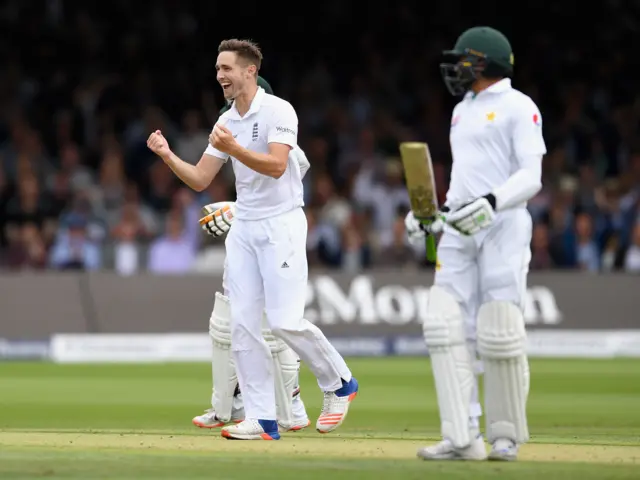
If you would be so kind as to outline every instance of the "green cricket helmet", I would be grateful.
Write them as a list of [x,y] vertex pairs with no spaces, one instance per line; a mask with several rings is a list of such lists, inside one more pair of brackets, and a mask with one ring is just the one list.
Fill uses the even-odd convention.
[[[268,82],[262,77],[258,76],[257,82],[258,86],[263,88],[267,94],[269,94],[273,95],[274,93],[272,88]],[[219,115],[221,115],[227,111],[228,110],[229,110],[233,102],[233,100],[227,100],[225,106],[220,110]]]
[[465,94],[480,74],[487,78],[509,77],[513,72],[514,57],[510,43],[502,33],[490,27],[474,27],[467,30],[458,38],[454,48],[443,52],[443,56],[456,58],[456,63],[441,63],[440,68],[445,84],[452,95],[456,96]]

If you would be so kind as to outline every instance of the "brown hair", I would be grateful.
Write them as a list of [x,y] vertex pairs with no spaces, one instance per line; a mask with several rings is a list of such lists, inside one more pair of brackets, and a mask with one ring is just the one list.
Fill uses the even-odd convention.
[[239,58],[243,59],[249,63],[255,65],[258,72],[260,68],[263,56],[259,46],[254,42],[250,40],[228,39],[221,42],[218,49],[218,53],[225,52],[235,52]]

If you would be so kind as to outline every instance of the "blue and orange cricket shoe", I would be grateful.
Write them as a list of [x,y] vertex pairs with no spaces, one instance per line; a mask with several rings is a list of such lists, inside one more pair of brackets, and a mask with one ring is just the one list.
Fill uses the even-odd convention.
[[316,428],[319,433],[328,433],[333,431],[341,425],[347,416],[350,404],[357,395],[359,386],[357,381],[353,376],[349,382],[342,381],[343,386],[339,389],[333,392],[325,392],[323,406],[320,416],[317,421]]

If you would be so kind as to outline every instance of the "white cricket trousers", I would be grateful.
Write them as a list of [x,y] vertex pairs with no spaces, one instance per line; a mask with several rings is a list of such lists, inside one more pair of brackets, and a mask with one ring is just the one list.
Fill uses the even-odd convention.
[[344,360],[319,329],[303,317],[307,292],[308,268],[306,252],[307,220],[302,207],[272,218],[249,221],[236,218],[225,242],[227,255],[226,285],[229,293],[231,316],[231,338],[233,357],[244,402],[246,418],[276,420],[275,390],[270,351],[262,335],[263,311],[273,335],[280,338],[294,350],[316,376],[320,390],[333,392],[342,386],[342,380],[349,381],[352,375]]
[[[436,272],[434,283],[445,289],[455,297],[460,305],[465,322],[467,342],[475,350],[477,313],[482,304],[492,301],[503,301],[512,303],[523,309],[527,285],[526,281],[531,257],[530,244],[532,236],[532,221],[529,212],[524,208],[500,212],[492,225],[473,236],[464,236],[451,229],[446,230],[438,244],[438,257],[439,267]],[[476,417],[482,413],[478,397],[477,383],[472,396],[470,408],[471,416]]]

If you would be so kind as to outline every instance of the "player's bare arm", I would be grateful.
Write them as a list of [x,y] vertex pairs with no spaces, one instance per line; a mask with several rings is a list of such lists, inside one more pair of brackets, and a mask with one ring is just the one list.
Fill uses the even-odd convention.
[[237,143],[232,134],[227,128],[221,125],[216,125],[211,134],[209,140],[211,145],[219,151],[226,153],[253,170],[259,173],[276,179],[281,177],[285,172],[291,147],[287,145],[279,143],[269,143],[269,153],[265,154],[256,152],[243,147]]
[[238,160],[248,167],[257,172],[271,177],[277,179],[283,175],[287,166],[288,158],[291,146],[279,143],[269,143],[269,153],[265,154],[252,151],[241,147],[234,156]]
[[193,165],[179,158],[170,148],[166,139],[158,129],[150,135],[147,142],[147,146],[167,164],[172,171],[187,185],[194,190],[200,192],[207,188],[220,170],[224,163],[223,159],[204,153],[196,165]]

